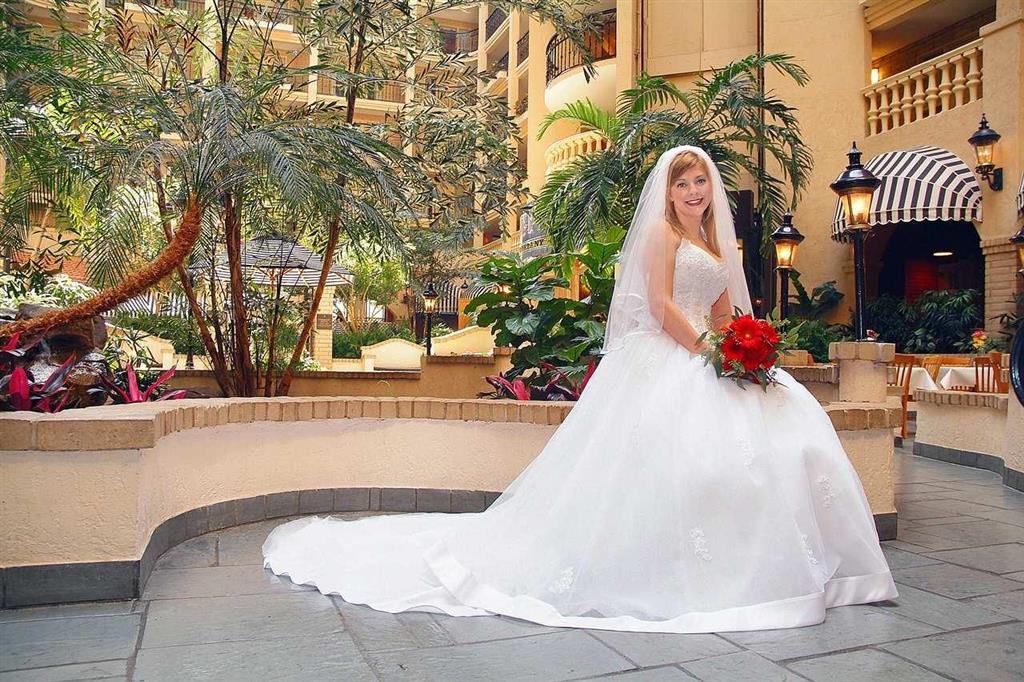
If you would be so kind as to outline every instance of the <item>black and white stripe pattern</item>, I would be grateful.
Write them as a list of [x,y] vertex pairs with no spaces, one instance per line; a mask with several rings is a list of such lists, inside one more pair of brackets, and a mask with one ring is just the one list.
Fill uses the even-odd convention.
[[[931,146],[921,146],[912,149],[888,152],[876,156],[864,166],[882,181],[873,197],[870,221],[873,226],[912,221],[947,220],[965,221],[982,220],[982,193],[981,188],[971,169],[958,157],[947,150]],[[832,224],[832,238],[837,241],[849,241],[845,233],[846,223],[841,204],[837,201]]]
[[[274,237],[249,240],[242,247],[241,267],[254,284],[262,286],[274,286],[280,278],[282,286],[313,288],[317,285],[323,262],[319,256],[292,240]],[[335,287],[352,284],[352,274],[344,268],[336,265],[329,270],[326,286]],[[225,250],[222,249],[216,266],[212,271],[215,279],[225,281],[231,279]],[[209,262],[194,264],[189,270],[201,276],[208,276],[210,272]]]
[[436,311],[441,314],[458,314],[459,310],[459,300],[461,293],[461,283],[457,284],[452,281],[441,282],[437,289],[439,296],[436,307]]
[[156,295],[150,291],[127,300],[115,307],[116,312],[134,316],[155,314],[157,311]]

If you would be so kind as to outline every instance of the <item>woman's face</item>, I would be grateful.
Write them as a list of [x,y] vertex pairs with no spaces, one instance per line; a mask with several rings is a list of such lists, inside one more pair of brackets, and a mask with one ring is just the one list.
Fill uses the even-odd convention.
[[669,189],[669,198],[672,203],[677,217],[681,220],[689,218],[699,221],[703,219],[704,212],[711,199],[711,184],[707,174],[701,164],[696,164],[682,173],[672,184]]

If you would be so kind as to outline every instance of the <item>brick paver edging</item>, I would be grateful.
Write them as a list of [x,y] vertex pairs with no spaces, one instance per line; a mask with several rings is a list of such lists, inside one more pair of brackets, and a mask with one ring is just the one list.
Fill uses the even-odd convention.
[[[280,398],[224,398],[96,407],[72,410],[56,414],[8,413],[0,416],[0,451],[94,451],[153,448],[160,438],[180,431],[239,423],[264,422],[294,422],[314,420],[363,418],[382,419],[431,419],[559,425],[572,409],[573,402],[446,399],[417,397],[381,398],[353,397],[284,397]],[[835,429],[849,431],[898,427],[900,423],[900,409],[865,403],[837,403],[824,406]]]
[[986,407],[1004,411],[1008,410],[1008,394],[922,389],[917,389],[914,393],[914,398],[916,402],[944,405],[952,405],[968,407]]

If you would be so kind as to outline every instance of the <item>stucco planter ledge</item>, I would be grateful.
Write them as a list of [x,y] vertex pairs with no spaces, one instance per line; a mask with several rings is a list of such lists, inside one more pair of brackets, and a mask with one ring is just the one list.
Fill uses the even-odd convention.
[[917,407],[917,429],[914,445],[914,454],[957,464],[990,470],[1002,476],[1004,485],[1024,492],[1024,410],[1013,394],[982,393],[955,391],[918,389],[914,395]]
[[[228,526],[296,514],[362,510],[454,512],[483,511],[540,452],[574,403],[424,398],[302,397],[208,399],[89,408],[58,414],[5,414],[0,417],[0,584],[6,607],[139,596],[158,556],[188,538]],[[892,425],[898,423],[899,411],[874,404],[845,403],[825,406],[862,481],[883,536],[895,534],[895,510],[892,504]]]

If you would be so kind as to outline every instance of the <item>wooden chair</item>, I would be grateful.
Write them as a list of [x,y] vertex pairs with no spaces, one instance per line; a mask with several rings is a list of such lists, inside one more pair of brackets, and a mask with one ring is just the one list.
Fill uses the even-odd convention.
[[933,381],[938,382],[938,374],[942,364],[942,360],[941,356],[928,356],[921,360],[921,365],[925,370]]
[[1008,386],[1002,381],[1001,374],[1001,358],[996,358],[989,355],[975,358],[974,364],[976,384],[973,390],[983,393],[1004,393],[1008,392]]
[[900,388],[902,412],[901,439],[907,437],[907,430],[909,394],[909,387],[913,369],[918,363],[917,357],[909,354],[896,354],[890,365],[893,369],[888,385]]

